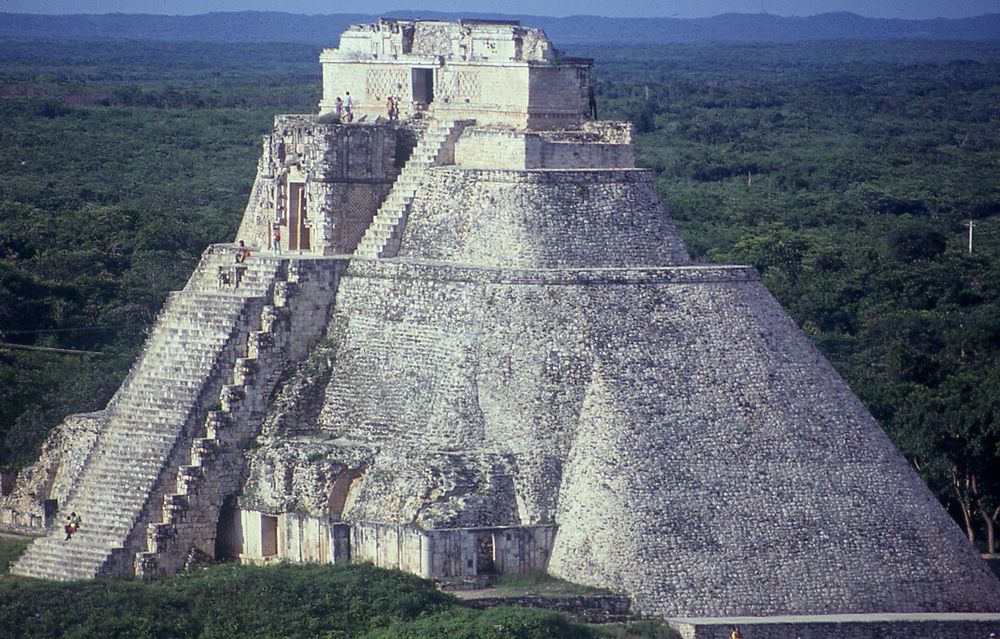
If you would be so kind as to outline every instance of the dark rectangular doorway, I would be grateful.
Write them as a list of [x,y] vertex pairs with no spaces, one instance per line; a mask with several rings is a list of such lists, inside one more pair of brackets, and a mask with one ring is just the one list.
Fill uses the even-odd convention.
[[292,182],[289,185],[288,228],[288,236],[287,240],[289,250],[310,250],[310,230],[308,226],[306,191],[304,183]]
[[434,96],[433,88],[434,82],[434,70],[431,68],[412,68],[412,77],[413,101],[427,106],[433,102]]

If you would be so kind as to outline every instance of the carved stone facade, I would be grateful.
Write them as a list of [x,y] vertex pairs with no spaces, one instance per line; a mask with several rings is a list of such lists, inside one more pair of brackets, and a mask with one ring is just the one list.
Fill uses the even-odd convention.
[[375,24],[353,26],[341,36],[340,48],[324,50],[320,59],[323,66],[323,98],[320,104],[320,114],[334,113],[338,97],[345,104],[349,93],[356,118],[387,117],[386,100],[391,96],[399,99],[402,117],[424,112],[440,119],[475,119],[481,124],[502,124],[524,129],[557,129],[580,125],[587,113],[591,60],[563,56],[551,44],[542,31],[507,22],[469,20],[455,23],[433,21],[384,19]]
[[265,139],[251,198],[237,237],[253,249],[271,249],[275,231],[279,233],[281,249],[301,254],[332,255],[352,253],[396,179],[397,132],[393,126],[370,124],[357,124],[350,127],[318,123],[313,116],[277,116],[273,133]]

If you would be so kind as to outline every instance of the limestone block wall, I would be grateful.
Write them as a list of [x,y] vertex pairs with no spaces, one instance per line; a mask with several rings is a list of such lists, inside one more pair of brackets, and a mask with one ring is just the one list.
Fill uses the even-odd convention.
[[517,574],[545,569],[555,534],[555,526],[447,529],[443,530],[426,530],[413,526],[368,522],[361,522],[351,525],[351,557],[353,561],[369,561],[381,567],[400,569],[429,578],[440,578],[474,576],[481,574]]
[[[323,97],[319,105],[321,114],[332,113],[337,96],[345,102],[347,93],[351,95],[356,116],[373,119],[377,116],[386,117],[386,98],[391,95],[399,98],[401,116],[405,118],[428,109],[440,119],[474,119],[481,123],[498,124],[531,129],[553,129],[579,126],[586,112],[590,69],[590,61],[569,61],[560,65],[514,61],[452,60],[442,62],[438,56],[417,54],[376,59],[327,51],[321,56],[324,80]],[[422,71],[429,74],[433,87],[432,96],[420,92],[418,76]],[[427,97],[433,97],[431,103],[426,103]]]
[[529,154],[528,168],[565,169],[588,168],[635,168],[634,148],[630,145],[622,144],[610,145],[606,144],[578,143],[571,141],[557,141],[539,140],[533,154]]
[[639,170],[520,171],[480,170],[441,167],[429,169],[410,210],[398,257],[439,260],[478,265],[518,268],[607,267],[674,265],[689,263],[689,257],[667,213],[659,199],[650,172]]
[[351,545],[352,559],[356,561],[369,562],[381,567],[399,569],[425,577],[431,577],[433,573],[431,565],[432,541],[417,527],[364,522],[353,525],[351,529]]
[[532,132],[496,126],[484,127],[466,128],[455,147],[455,164],[464,168],[524,170],[529,169],[592,169],[634,168],[634,149],[631,143],[631,136],[623,136],[617,129],[609,128],[611,135],[605,136],[600,129],[591,132],[586,130]]
[[556,526],[519,527],[509,527],[491,530],[494,553],[494,569],[501,574],[512,574],[542,571],[546,569],[556,533]]
[[1000,586],[951,519],[842,380],[760,283],[722,284],[705,287],[679,287],[663,296],[637,291],[632,305],[643,321],[614,323],[615,344],[592,369],[571,454],[565,466],[557,519],[561,525],[550,568],[555,575],[594,585],[611,584],[633,594],[640,610],[667,616],[738,616],[825,613],[995,610],[1000,602]]
[[590,61],[570,61],[560,65],[541,64],[531,65],[528,69],[528,83],[532,88],[527,105],[529,128],[536,129],[566,128],[569,123],[578,124],[582,119],[582,115],[588,111],[588,88],[590,84]]
[[331,563],[346,561],[350,558],[350,529],[347,525],[333,522],[328,519],[297,513],[283,513],[272,515],[256,511],[242,510],[234,515],[239,524],[228,531],[232,536],[231,542],[238,550],[241,561],[258,564],[282,561],[320,563]]
[[282,560],[298,562],[332,563],[349,560],[349,526],[298,513],[286,513],[278,516],[277,527],[278,555]]
[[[438,527],[530,524],[553,520],[563,460],[569,451],[592,360],[586,309],[592,308],[587,298],[575,298],[576,306],[565,296],[586,290],[576,284],[693,277],[692,272],[732,277],[731,270],[661,269],[656,275],[640,272],[568,270],[559,273],[447,268],[416,264],[354,261],[339,291],[332,338],[340,345],[332,355],[333,369],[325,379],[325,402],[314,416],[316,436],[382,451],[363,462],[368,469],[360,481],[356,499],[344,515],[353,520],[379,520]],[[278,482],[268,477],[298,476],[310,476],[274,455],[269,471],[253,482],[255,492]],[[283,496],[268,504],[273,507],[292,499]],[[305,427],[295,418],[296,433]],[[556,282],[573,284],[568,287],[552,286]]]
[[483,168],[523,170],[527,167],[527,137],[523,131],[510,127],[488,126],[473,126],[465,129],[455,145],[455,165],[466,168]]
[[502,123],[523,127],[528,126],[527,107],[531,90],[528,80],[528,67],[525,63],[495,64],[490,65],[453,63],[438,70],[435,76],[435,90],[434,113],[440,117],[454,119],[473,119],[486,123]]
[[[353,261],[342,279],[334,316],[338,346],[316,423],[333,446],[365,446],[371,456],[347,515],[358,520],[411,524],[432,504],[438,514],[473,503],[494,509],[494,522],[515,512],[521,526],[553,521],[559,525],[548,569],[560,577],[631,594],[642,612],[666,616],[697,614],[707,616],[995,609],[1000,603],[1000,585],[956,526],[845,385],[762,286],[752,269],[719,267],[500,269],[397,260]],[[507,458],[509,483],[460,480],[481,473],[475,457]],[[555,480],[559,483],[557,503],[545,502]],[[433,452],[449,463],[428,463]]]
[[[292,247],[299,233],[297,217],[304,214],[305,220],[301,224],[310,234],[308,252],[323,255],[345,254],[352,251],[390,189],[396,175],[397,129],[386,125],[359,123],[349,125],[321,124],[312,116],[276,116],[274,131],[265,139],[252,192],[237,237],[258,250],[269,249],[273,227],[278,224],[282,230],[282,249],[303,248],[304,244]],[[300,213],[296,199],[296,185],[301,185],[305,194],[305,211]]]

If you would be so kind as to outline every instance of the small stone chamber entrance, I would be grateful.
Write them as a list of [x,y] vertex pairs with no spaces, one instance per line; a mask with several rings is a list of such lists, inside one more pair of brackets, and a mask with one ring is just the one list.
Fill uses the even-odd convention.
[[215,547],[215,559],[223,561],[238,559],[243,550],[242,545],[243,533],[240,513],[235,496],[231,495],[226,497],[220,509],[216,532]]
[[311,246],[310,228],[308,222],[306,187],[305,182],[289,182],[288,189],[287,246],[289,250],[309,250]]
[[427,107],[434,101],[434,68],[412,68],[411,72],[412,80],[412,89],[413,101]]

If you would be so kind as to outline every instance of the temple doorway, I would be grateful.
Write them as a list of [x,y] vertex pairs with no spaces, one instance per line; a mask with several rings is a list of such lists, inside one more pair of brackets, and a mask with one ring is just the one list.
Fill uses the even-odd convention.
[[431,68],[412,68],[412,77],[413,101],[427,107],[434,101],[434,70]]
[[226,497],[220,509],[215,542],[215,559],[222,561],[237,559],[242,551],[242,532],[240,512],[234,494]]
[[309,250],[311,245],[310,231],[308,224],[306,190],[304,182],[289,182],[288,189],[288,219],[287,240],[288,250]]
[[477,535],[476,540],[476,575],[492,574],[496,574],[495,557],[495,544],[494,537],[492,532],[484,532]]

